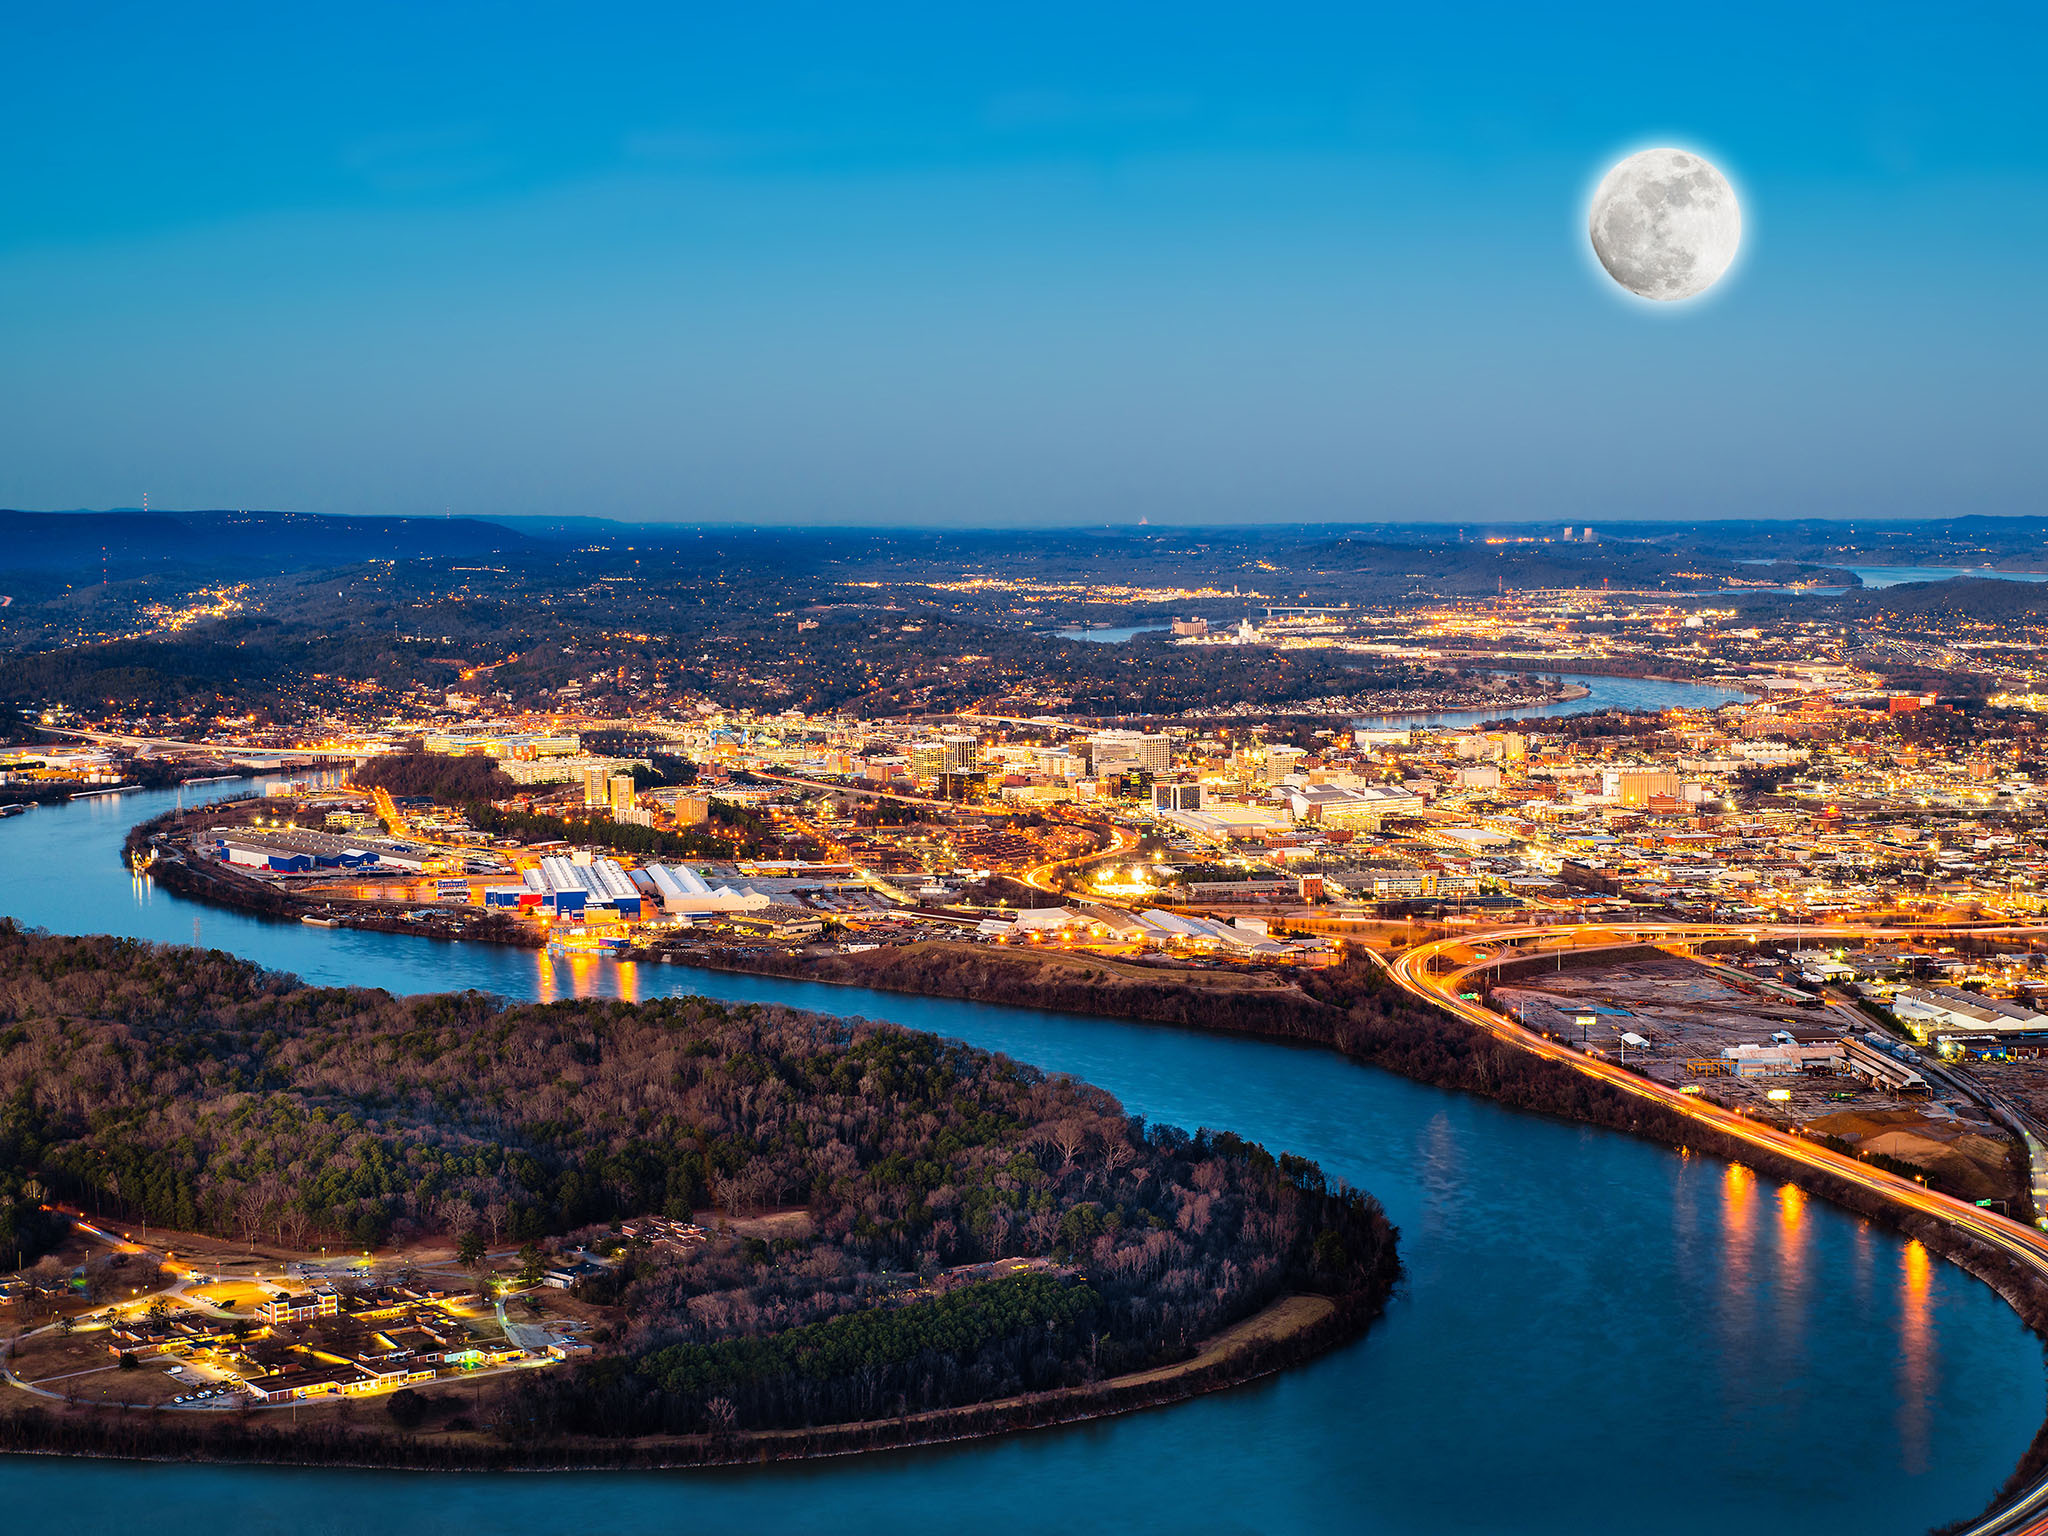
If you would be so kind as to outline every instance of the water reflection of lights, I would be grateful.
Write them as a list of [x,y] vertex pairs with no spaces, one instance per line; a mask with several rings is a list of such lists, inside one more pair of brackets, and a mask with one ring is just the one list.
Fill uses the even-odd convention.
[[1900,1321],[1900,1365],[1899,1424],[1902,1464],[1907,1472],[1916,1476],[1928,1471],[1934,1343],[1931,1313],[1932,1260],[1928,1250],[1917,1240],[1907,1242],[1902,1256],[1903,1274]]
[[1789,1183],[1782,1186],[1779,1193],[1779,1212],[1781,1229],[1788,1236],[1797,1235],[1805,1216],[1806,1194],[1797,1186]]
[[614,966],[617,982],[618,996],[623,1000],[630,1003],[640,1002],[640,981],[637,962],[621,961]]
[[1751,1223],[1755,1177],[1751,1171],[1741,1164],[1729,1164],[1724,1175],[1724,1203],[1727,1225],[1731,1231],[1747,1234]]
[[1808,1195],[1795,1184],[1783,1184],[1778,1191],[1778,1268],[1780,1291],[1775,1313],[1779,1334],[1778,1346],[1781,1359],[1789,1363],[1803,1358],[1807,1336],[1806,1296],[1806,1275],[1811,1224],[1806,1209]]
[[621,972],[620,995],[637,1002],[639,985],[636,971],[629,980],[624,974],[635,969],[629,964],[612,967],[596,955],[553,952],[543,948],[534,951],[536,966],[536,995],[541,1002],[591,998],[611,993],[602,983],[606,970],[615,969]]
[[[1534,1035],[1458,992],[1465,970],[1439,975],[1431,969],[1452,951],[1448,940],[1409,948],[1389,968],[1402,989],[1438,1005],[1489,1033],[1547,1059],[1561,1062],[1634,1096],[1651,1100],[1808,1167],[1820,1169],[1907,1209],[1944,1221],[1991,1245],[2035,1273],[2048,1273],[2048,1239],[2036,1232],[1701,1101],[1630,1077],[1626,1070],[1597,1059],[1575,1058],[1566,1047]],[[1937,1371],[1932,1313],[1932,1262],[1923,1246],[1915,1241],[1903,1254],[1905,1288],[1901,1303],[1899,1422],[1902,1467],[1912,1475],[1928,1470],[1932,1390]],[[1752,1231],[1747,1170],[1730,1167],[1723,1188],[1723,1219],[1726,1247],[1718,1307],[1724,1335],[1747,1344],[1749,1331],[1734,1310],[1752,1294],[1749,1272]],[[2048,1532],[2040,1512],[2048,1507],[2048,1478],[2033,1483],[2015,1506],[2036,1522],[2027,1528]],[[1473,937],[1463,943],[1548,936],[1545,930],[1521,929]],[[1702,930],[1674,925],[1646,925],[1636,935],[1694,936]],[[1893,930],[1870,929],[1864,936],[1902,936]],[[1852,1283],[1861,1294],[1864,1278],[1860,1262]],[[1859,1258],[1867,1250],[1867,1238],[1859,1233]]]
[[1857,1223],[1851,1273],[1851,1287],[1859,1313],[1867,1314],[1869,1309],[1875,1256],[1871,1227],[1867,1221]]
[[1691,1250],[1693,1240],[1696,1233],[1698,1212],[1695,1191],[1695,1180],[1687,1164],[1691,1161],[1689,1153],[1681,1149],[1679,1161],[1675,1169],[1671,1205],[1674,1227],[1687,1251]]
[[1430,1119],[1417,1141],[1417,1163],[1425,1193],[1425,1227],[1439,1233],[1448,1227],[1467,1183],[1462,1174],[1460,1148],[1448,1115],[1440,1111]]
[[[1722,1177],[1722,1234],[1717,1310],[1722,1344],[1732,1357],[1753,1352],[1757,1298],[1754,1275],[1755,1229],[1755,1174],[1741,1164],[1729,1164]],[[1733,1390],[1735,1384],[1731,1378],[1726,1384]]]

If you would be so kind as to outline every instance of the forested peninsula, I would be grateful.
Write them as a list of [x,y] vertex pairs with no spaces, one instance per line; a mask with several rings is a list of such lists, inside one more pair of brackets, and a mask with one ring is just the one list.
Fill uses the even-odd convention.
[[[203,1430],[181,1414],[99,1420],[30,1408],[0,1414],[0,1445],[464,1466],[694,1461],[928,1439],[1077,1417],[1224,1384],[1355,1332],[1379,1312],[1399,1274],[1395,1231],[1374,1199],[1231,1134],[1144,1124],[1099,1089],[936,1037],[881,1024],[695,998],[515,1005],[476,993],[397,998],[377,990],[309,988],[220,952],[31,933],[0,923],[0,1205],[27,1237],[43,1201],[101,1208],[158,1225],[284,1245],[605,1241],[637,1217],[698,1218],[709,1236],[689,1249],[630,1244],[591,1292],[616,1318],[588,1357],[516,1375],[466,1438],[316,1426],[299,1443],[259,1415]],[[1227,1360],[1206,1345],[1292,1298],[1315,1303],[1288,1349],[1251,1340]],[[786,1214],[772,1241],[730,1231],[731,1220]]]
[[[1628,1134],[1681,1151],[1720,1157],[1815,1194],[1941,1253],[1998,1291],[2034,1333],[2048,1341],[2048,1288],[2027,1269],[1953,1224],[1907,1208],[1824,1171],[1783,1159],[1558,1063],[1519,1049],[1403,992],[1364,946],[1350,946],[1339,965],[1293,977],[1237,977],[1194,969],[1146,970],[966,944],[926,942],[893,950],[807,959],[766,953],[714,952],[697,960],[729,969],[997,1004],[1077,1012],[1323,1046],[1360,1062],[1421,1082],[1477,1094],[1509,1107]],[[2021,1471],[2048,1466],[2048,1426],[2044,1428]]]

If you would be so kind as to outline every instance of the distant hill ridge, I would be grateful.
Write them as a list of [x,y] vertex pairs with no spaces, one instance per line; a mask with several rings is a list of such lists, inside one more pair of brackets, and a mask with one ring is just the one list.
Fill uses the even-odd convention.
[[0,508],[0,570],[73,570],[108,566],[128,573],[142,567],[237,564],[244,553],[251,568],[273,572],[289,568],[349,564],[367,560],[475,556],[526,551],[540,542],[500,524],[479,519],[330,516],[280,511],[204,510],[146,514],[134,511],[30,512]]

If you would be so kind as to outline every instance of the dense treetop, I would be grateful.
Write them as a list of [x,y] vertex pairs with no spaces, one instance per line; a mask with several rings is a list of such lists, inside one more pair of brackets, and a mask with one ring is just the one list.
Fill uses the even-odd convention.
[[[366,1244],[443,1232],[528,1241],[648,1213],[726,1217],[801,1206],[803,1219],[783,1238],[721,1237],[689,1253],[637,1252],[607,1284],[625,1312],[613,1359],[537,1391],[532,1411],[552,1426],[702,1427],[715,1395],[747,1423],[803,1422],[868,1412],[878,1371],[926,1403],[966,1401],[1169,1357],[1292,1287],[1355,1291],[1385,1285],[1393,1270],[1393,1233],[1368,1197],[1329,1188],[1316,1168],[1226,1135],[1143,1126],[1104,1092],[958,1043],[877,1023],[692,998],[515,1005],[477,993],[402,998],[364,989],[311,989],[223,954],[115,939],[45,937],[0,924],[0,1155],[16,1183],[34,1176],[63,1199],[96,1199],[165,1225],[304,1242],[318,1234]],[[955,1284],[965,1267],[1009,1257],[1049,1261],[1032,1275]]]

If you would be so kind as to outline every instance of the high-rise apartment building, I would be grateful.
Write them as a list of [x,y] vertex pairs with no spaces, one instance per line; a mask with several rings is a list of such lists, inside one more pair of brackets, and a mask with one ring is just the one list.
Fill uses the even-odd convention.
[[1090,772],[1099,778],[1135,769],[1157,775],[1165,774],[1171,770],[1171,743],[1169,737],[1124,730],[1110,730],[1096,733],[1087,738]]

